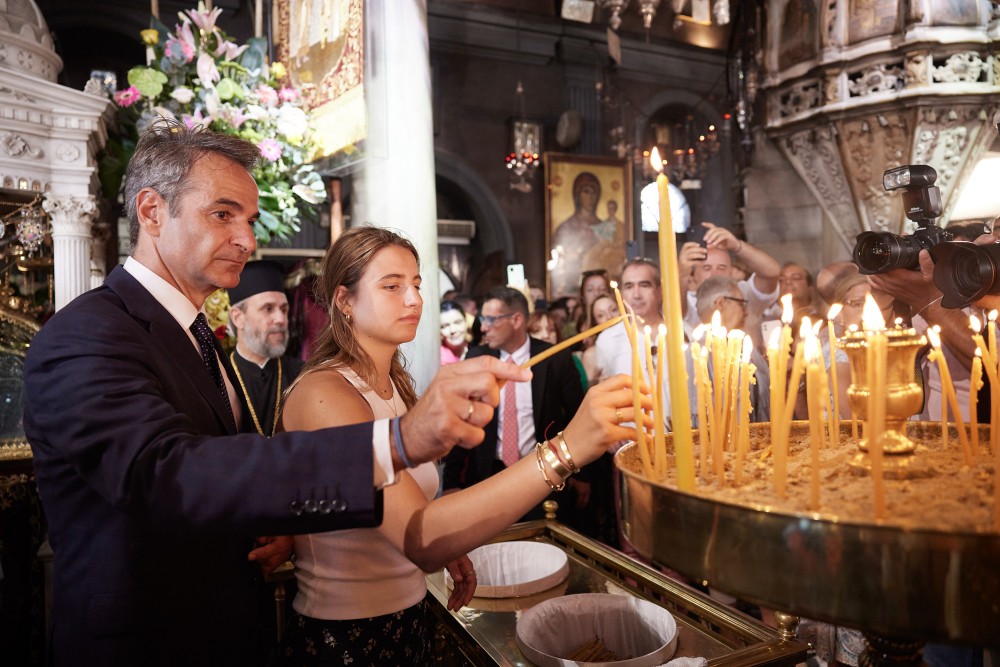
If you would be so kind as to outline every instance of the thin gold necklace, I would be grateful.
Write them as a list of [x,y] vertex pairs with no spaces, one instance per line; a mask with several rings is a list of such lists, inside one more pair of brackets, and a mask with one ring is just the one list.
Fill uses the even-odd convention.
[[[251,399],[240,372],[235,361],[235,352],[231,352],[230,357],[231,364],[234,370],[248,407],[252,420],[257,431],[261,435],[265,435],[254,408]],[[275,422],[277,422],[278,413],[280,402],[282,374],[282,364],[280,356],[277,360],[278,370],[275,403]],[[272,436],[273,434],[275,423],[272,427]]]

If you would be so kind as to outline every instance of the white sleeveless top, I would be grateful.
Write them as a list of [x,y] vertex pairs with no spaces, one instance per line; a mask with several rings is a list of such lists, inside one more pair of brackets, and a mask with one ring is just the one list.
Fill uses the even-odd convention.
[[[361,619],[388,614],[413,606],[424,598],[426,591],[425,574],[375,528],[362,528],[294,536],[298,592],[293,603],[294,610],[305,616],[325,620]],[[350,369],[338,369],[351,384],[355,386],[372,408],[375,420],[405,414],[406,408],[394,385],[392,401],[382,399]],[[437,468],[432,461],[402,473],[411,475],[430,500],[434,498],[439,485]],[[399,500],[394,487],[384,489],[384,511],[386,515],[397,509]]]

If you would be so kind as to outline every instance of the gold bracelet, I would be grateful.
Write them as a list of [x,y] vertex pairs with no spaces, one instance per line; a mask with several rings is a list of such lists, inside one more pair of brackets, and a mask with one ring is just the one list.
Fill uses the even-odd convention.
[[561,461],[549,443],[538,443],[542,448],[545,461],[554,472],[564,480],[573,474],[571,470]]
[[553,491],[562,491],[565,487],[565,481],[558,485],[554,484],[549,478],[544,469],[542,447],[541,443],[536,445],[536,460],[538,468],[546,482]]
[[567,465],[572,473],[580,473],[580,468],[576,466],[571,455],[567,444],[563,436],[563,432],[561,431],[557,433],[560,450]]

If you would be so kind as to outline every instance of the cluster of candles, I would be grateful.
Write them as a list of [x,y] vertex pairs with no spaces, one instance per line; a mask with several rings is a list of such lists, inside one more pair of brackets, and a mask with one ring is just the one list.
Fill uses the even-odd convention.
[[[672,434],[678,490],[694,492],[696,474],[686,357],[689,348],[695,377],[699,439],[699,470],[703,481],[713,475],[720,485],[727,483],[724,452],[735,452],[733,483],[741,486],[743,462],[749,450],[750,387],[755,381],[756,367],[751,363],[752,341],[742,330],[727,331],[720,323],[720,313],[715,312],[711,326],[701,325],[693,334],[690,348],[685,343],[676,241],[671,220],[667,177],[661,173],[657,178],[660,215],[659,242],[664,320],[656,333],[656,364],[653,360],[653,331],[646,325],[639,343],[638,318],[628,314],[616,284],[612,285],[621,315],[552,347],[523,364],[529,366],[622,321],[632,349],[633,401],[637,426],[637,449],[647,478],[661,481],[667,473],[665,407],[661,388],[666,380],[669,388]],[[840,441],[840,411],[834,321],[843,306],[834,303],[827,314],[829,365],[824,357],[820,337],[822,321],[802,317],[798,343],[792,353],[792,296],[782,296],[782,327],[774,331],[767,346],[770,387],[770,453],[773,460],[773,481],[776,494],[785,498],[787,489],[789,440],[793,414],[803,375],[805,376],[811,467],[809,506],[814,511],[820,508],[820,452],[823,447],[834,448]],[[870,455],[875,519],[885,518],[885,498],[882,465],[887,403],[890,333],[876,301],[868,294],[862,314],[866,377],[853,380],[869,390],[863,431]],[[969,389],[970,444],[942,347],[939,327],[928,328],[927,336],[932,347],[928,359],[938,365],[942,388],[942,447],[948,448],[949,407],[956,426],[966,466],[987,451],[980,448],[977,419],[977,395],[984,371],[994,387],[1000,387],[1000,352],[997,341],[997,310],[988,314],[988,346],[982,338],[982,323],[974,316],[969,319],[976,348]],[[990,430],[990,450],[994,457],[995,528],[1000,532],[1000,427]],[[641,402],[645,371],[654,389],[651,414],[645,415]],[[1000,426],[1000,391],[991,391],[991,425]],[[852,411],[852,440],[860,441],[856,411]],[[654,148],[650,161],[659,172],[663,167]],[[901,320],[895,320],[896,331],[904,332]],[[641,426],[648,420],[654,425],[651,432]],[[856,336],[859,329],[851,324],[850,333]]]

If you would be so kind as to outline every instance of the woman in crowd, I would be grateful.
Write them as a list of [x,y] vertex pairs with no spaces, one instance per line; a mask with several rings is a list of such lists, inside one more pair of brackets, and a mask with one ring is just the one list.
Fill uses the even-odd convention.
[[[579,314],[577,318],[577,331],[584,331],[595,325],[591,316],[591,306],[598,297],[611,294],[610,282],[605,269],[583,271],[581,278]],[[594,341],[590,340],[585,346],[592,345]]]
[[[428,614],[424,573],[447,566],[456,583],[448,608],[457,609],[469,601],[475,590],[475,574],[465,552],[483,543],[527,512],[568,476],[568,459],[580,467],[596,459],[611,442],[634,437],[634,430],[617,424],[634,419],[628,378],[620,376],[591,390],[564,433],[568,458],[557,441],[539,446],[564,457],[540,468],[535,456],[526,456],[503,472],[467,489],[431,501],[439,485],[433,462],[397,473],[396,483],[384,489],[384,517],[380,527],[294,537],[299,591],[293,603],[295,612],[279,651],[284,665],[430,665],[433,629]],[[278,427],[285,430],[310,430],[400,416],[416,401],[415,391],[398,346],[414,338],[422,310],[417,252],[409,241],[386,229],[359,227],[343,233],[326,254],[317,294],[328,309],[329,323],[311,360],[289,391]],[[316,496],[335,495],[335,490],[316,489]],[[486,408],[470,399],[470,412]]]
[[555,319],[551,317],[547,311],[535,309],[528,318],[526,328],[528,335],[534,338],[554,345],[560,341],[560,333]]
[[[590,326],[596,326],[620,315],[615,299],[605,293],[597,297],[591,302],[589,318],[592,323]],[[595,384],[600,380],[597,364],[597,355],[596,346],[592,345],[583,351],[581,359],[588,382],[588,386]]]
[[464,359],[468,350],[468,337],[467,320],[464,309],[455,301],[445,300],[440,303],[440,335],[441,339],[440,362],[442,366]]

